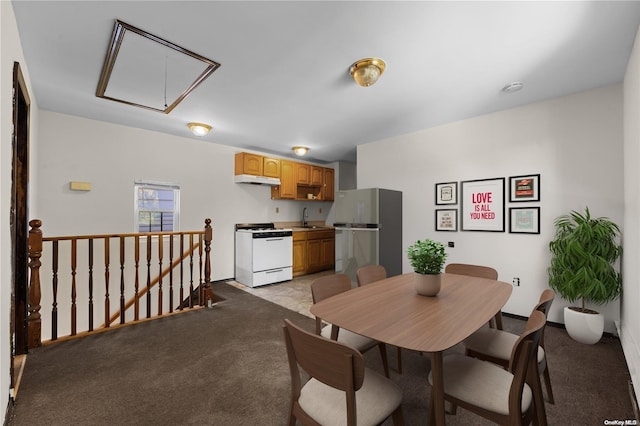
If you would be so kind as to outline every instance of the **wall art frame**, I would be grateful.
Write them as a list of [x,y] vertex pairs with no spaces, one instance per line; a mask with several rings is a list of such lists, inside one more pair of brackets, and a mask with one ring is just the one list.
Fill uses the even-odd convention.
[[435,205],[454,205],[458,203],[458,182],[446,182],[442,183],[435,183]]
[[509,202],[525,202],[540,201],[540,174],[532,174],[528,175],[513,176],[509,177]]
[[510,219],[509,226],[509,233],[528,234],[540,234],[540,207],[510,207],[509,212]]
[[435,209],[435,231],[444,231],[457,232],[458,228],[458,209]]
[[461,181],[461,227],[462,231],[505,232],[505,177],[500,178],[484,179]]

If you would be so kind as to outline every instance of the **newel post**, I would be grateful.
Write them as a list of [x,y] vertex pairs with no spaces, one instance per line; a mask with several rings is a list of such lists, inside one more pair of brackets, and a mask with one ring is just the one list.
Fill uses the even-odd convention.
[[29,246],[28,250],[30,275],[30,280],[28,294],[28,314],[27,321],[28,343],[28,348],[33,348],[42,346],[41,333],[41,316],[40,312],[41,306],[41,295],[40,272],[42,249],[42,232],[40,228],[42,224],[41,220],[35,219],[29,222],[30,229],[29,232]]
[[212,234],[211,219],[206,217],[205,222],[204,241],[205,249],[205,260],[204,271],[205,275],[204,280],[204,296],[203,305],[208,307],[212,306],[214,300],[213,296],[213,292],[211,288],[211,261],[210,254],[211,248]]

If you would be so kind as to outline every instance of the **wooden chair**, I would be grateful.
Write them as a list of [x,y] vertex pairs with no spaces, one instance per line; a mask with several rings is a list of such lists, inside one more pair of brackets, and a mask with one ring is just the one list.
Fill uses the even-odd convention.
[[[387,278],[386,269],[381,265],[369,265],[358,268],[356,272],[357,281],[358,287]],[[398,373],[402,374],[402,365],[401,348],[397,347],[397,367]]]
[[[374,347],[378,346],[381,355],[385,376],[389,378],[389,372],[386,348],[385,344],[361,335],[352,332],[348,330],[342,330],[337,326],[330,324],[324,325],[321,318],[316,317],[316,334],[345,344],[361,352],[365,352]],[[331,274],[316,279],[311,283],[312,300],[314,304],[333,296],[351,289],[351,279],[345,274]]]
[[[538,418],[537,407],[534,401],[532,387],[527,383],[531,383],[536,363],[534,358],[536,349],[546,321],[545,316],[542,312],[534,311],[529,318],[524,332],[517,340],[510,357],[508,371],[495,364],[459,354],[445,356],[443,362],[444,399],[452,404],[453,412],[459,406],[500,425],[527,425],[533,420]],[[431,419],[429,425],[434,423],[433,409],[434,402],[432,393],[430,405]],[[433,383],[432,375],[429,373],[429,383]]]
[[[292,382],[289,426],[294,426],[297,418],[303,425],[329,425],[346,424],[351,426],[360,425],[378,425],[392,415],[394,425],[403,425],[402,405],[402,392],[397,384],[370,369],[365,368],[362,354],[353,348],[339,342],[330,340],[304,330],[285,319],[283,327]],[[302,384],[299,366],[310,378],[306,383]]]
[[[498,272],[494,269],[490,267],[478,265],[455,263],[451,263],[445,266],[445,273],[449,273],[470,276],[498,280]],[[489,326],[501,330],[503,329],[501,311],[499,311],[489,323]]]
[[[483,328],[475,333],[464,341],[466,354],[473,357],[492,362],[507,368],[509,363],[511,352],[519,336],[507,331]],[[549,403],[555,404],[544,346],[544,328],[543,330],[537,352],[538,369],[539,373],[543,375]],[[555,297],[555,293],[550,289],[544,289],[534,310],[542,312],[546,318],[551,305]]]

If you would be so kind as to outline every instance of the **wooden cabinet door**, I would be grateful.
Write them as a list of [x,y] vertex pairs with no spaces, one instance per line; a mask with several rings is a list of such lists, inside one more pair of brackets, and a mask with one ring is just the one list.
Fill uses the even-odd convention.
[[326,201],[334,201],[335,193],[334,169],[328,168],[324,168],[323,180],[322,199]]
[[263,176],[263,156],[255,154],[247,153],[237,153],[235,159],[235,175],[244,174],[249,174],[259,176]]
[[307,240],[307,264],[308,272],[314,272],[319,271],[323,268],[322,253],[322,240]]
[[311,170],[310,183],[311,186],[322,186],[324,182],[324,168],[322,167],[315,166],[311,166]]
[[[307,270],[307,253],[306,246],[307,242],[305,238],[301,240],[293,240],[293,259],[292,272],[294,276],[304,275]],[[298,233],[294,233],[295,236]]]
[[267,157],[264,157],[263,162],[263,176],[269,177],[280,178],[280,161],[281,160]]
[[289,199],[294,199],[296,194],[295,169],[295,163],[290,161],[282,160],[280,170],[281,168],[280,180],[281,178],[281,183],[279,187],[280,194],[280,198]]
[[322,265],[323,269],[327,269],[332,267],[335,263],[335,238],[329,239],[322,239],[321,253]]
[[309,185],[311,177],[310,175],[311,169],[310,165],[306,164],[299,163],[295,163],[296,171],[296,183],[299,184]]

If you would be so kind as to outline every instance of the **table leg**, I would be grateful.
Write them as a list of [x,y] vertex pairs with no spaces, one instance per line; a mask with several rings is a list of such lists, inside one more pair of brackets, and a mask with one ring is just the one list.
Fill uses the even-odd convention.
[[443,357],[442,352],[432,352],[431,355],[432,392],[433,406],[434,413],[430,413],[430,418],[435,418],[435,425],[445,425],[444,393],[443,366]]

